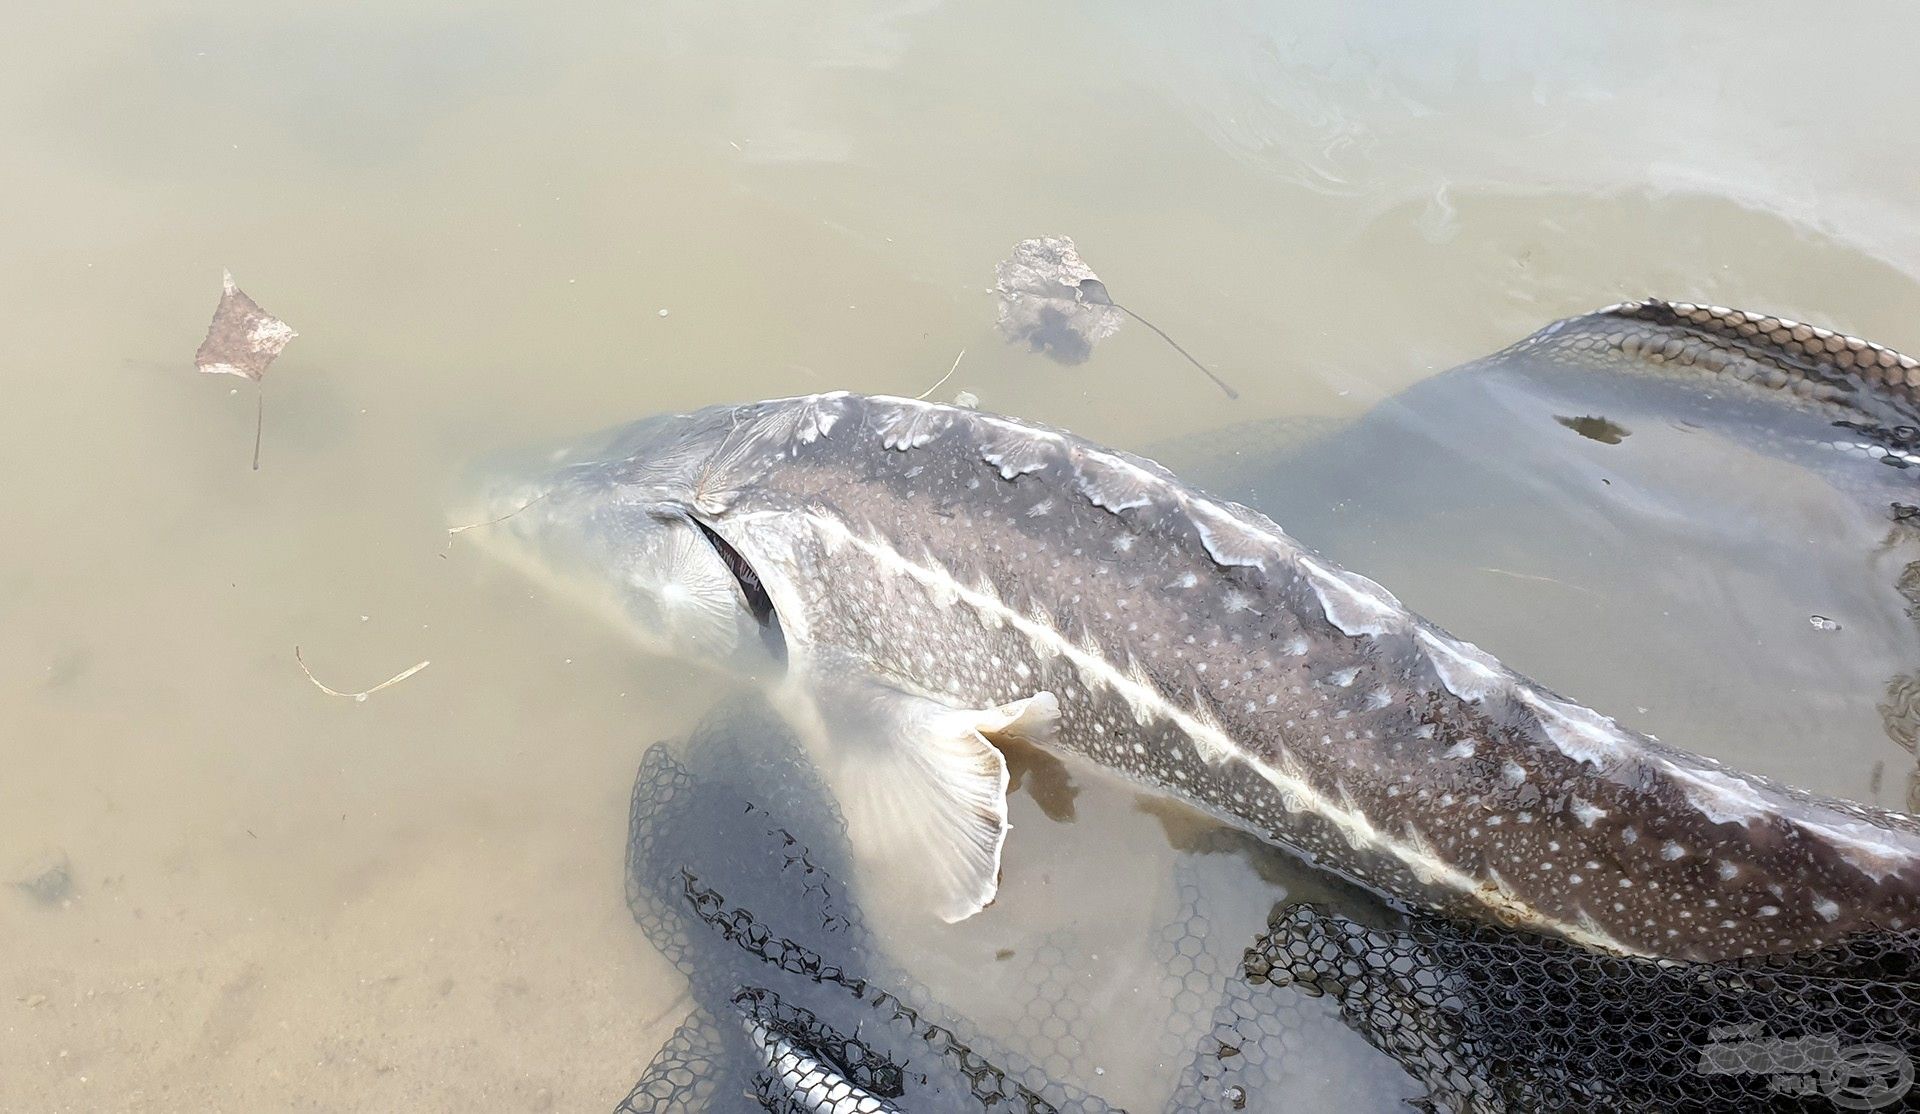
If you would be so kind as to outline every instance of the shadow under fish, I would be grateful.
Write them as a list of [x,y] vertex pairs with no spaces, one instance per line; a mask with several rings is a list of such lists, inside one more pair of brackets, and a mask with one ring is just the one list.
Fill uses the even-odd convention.
[[843,822],[807,756],[781,721],[756,701],[742,700],[717,710],[683,745],[656,744],[645,756],[633,793],[627,861],[627,902],[648,940],[688,978],[695,1007],[617,1110],[629,1114],[760,1109],[825,1114],[881,1114],[886,1111],[1106,1111],[1109,1106],[1045,1075],[946,1010],[880,950],[846,885],[851,873]]
[[[1326,1046],[1327,1011],[1402,1070],[1425,1109],[1462,1112],[1656,1109],[1675,1111],[1800,1109],[1811,1095],[1851,1110],[1889,1107],[1907,1093],[1920,1047],[1920,932],[1863,935],[1817,952],[1707,964],[1671,963],[1600,955],[1548,937],[1439,918],[1289,902],[1276,907],[1237,965],[1208,962],[1215,929],[1208,888],[1190,868],[1172,879],[1174,914],[1156,942],[1170,981],[1162,1047],[1168,1111],[1276,1110],[1301,1102],[1300,1082],[1343,1068]],[[1099,965],[1066,940],[1037,954],[1033,1004],[1011,1030],[989,1033],[942,1003],[872,937],[847,884],[851,868],[837,811],[786,728],[765,709],[744,701],[721,710],[682,745],[648,751],[633,792],[628,863],[628,902],[651,942],[689,978],[695,1007],[618,1109],[621,1114],[753,1110],[816,1114],[953,1111],[1096,1112],[1119,1109],[1065,1077],[1088,1072],[1058,1052],[1081,1042],[1102,1019],[1070,1010],[1058,988],[1069,970]],[[1350,1063],[1335,1089],[1350,1096],[1368,1090],[1369,1070]]]

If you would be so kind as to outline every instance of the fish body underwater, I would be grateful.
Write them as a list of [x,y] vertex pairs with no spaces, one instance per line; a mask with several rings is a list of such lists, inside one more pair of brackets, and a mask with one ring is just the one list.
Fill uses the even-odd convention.
[[[1831,377],[1789,378],[1797,358],[1771,345],[1729,352],[1718,335],[1643,317],[1652,307],[1633,305],[1557,323],[1502,351],[1423,378],[1350,418],[1264,418],[1144,444],[1147,454],[1214,495],[1253,505],[1344,567],[1365,571],[1425,617],[1494,651],[1507,666],[1664,739],[1825,793],[1920,811],[1920,785],[1910,755],[1920,730],[1920,534],[1910,523],[1920,473],[1899,461],[1899,427],[1920,428],[1920,406],[1877,391],[1841,395]],[[1893,434],[1878,444],[1862,428]]]
[[1818,947],[1865,929],[1901,930],[1920,922],[1920,825],[1912,817],[1800,791],[1649,739],[1531,682],[1408,611],[1384,588],[1305,549],[1259,512],[1202,494],[1153,463],[1035,423],[915,400],[834,393],[729,406],[646,420],[489,495],[510,547],[610,598],[656,647],[767,679],[834,786],[856,845],[886,846],[919,858],[933,907],[948,920],[966,917],[992,900],[1006,831],[1006,765],[990,742],[1014,737],[1069,752],[1193,805],[1407,905],[1561,936],[1583,946],[1628,955],[1707,960]]

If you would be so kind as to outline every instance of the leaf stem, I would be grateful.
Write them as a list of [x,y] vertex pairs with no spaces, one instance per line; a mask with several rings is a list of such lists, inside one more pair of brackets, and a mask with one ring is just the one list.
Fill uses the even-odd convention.
[[1108,302],[1112,305],[1136,320],[1157,334],[1205,375],[1224,392],[1229,399],[1238,399],[1240,393],[1203,364],[1163,330],[1127,307],[1117,302]]

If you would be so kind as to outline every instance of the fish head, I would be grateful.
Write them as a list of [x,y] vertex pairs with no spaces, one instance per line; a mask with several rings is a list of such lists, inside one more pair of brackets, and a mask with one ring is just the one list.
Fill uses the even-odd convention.
[[647,651],[758,677],[784,661],[784,643],[766,591],[752,567],[715,527],[722,509],[714,488],[727,471],[718,466],[746,420],[740,407],[714,407],[692,413],[656,415],[562,448],[518,455],[482,465],[453,530],[479,538],[483,548],[608,617]]

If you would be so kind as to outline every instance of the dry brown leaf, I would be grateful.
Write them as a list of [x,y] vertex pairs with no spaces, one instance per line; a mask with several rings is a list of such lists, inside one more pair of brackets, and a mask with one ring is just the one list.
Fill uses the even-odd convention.
[[1079,364],[1089,359],[1094,344],[1114,334],[1129,315],[1157,334],[1212,381],[1232,400],[1239,393],[1159,328],[1134,311],[1112,300],[1105,285],[1079,255],[1071,237],[1057,236],[1024,240],[1015,246],[1013,255],[996,266],[999,329],[1010,341],[1023,343],[1063,364]]
[[1064,364],[1080,364],[1088,359],[1095,344],[1118,331],[1125,313],[1106,299],[1089,300],[1082,291],[1083,282],[1099,283],[1095,273],[1080,257],[1070,236],[1025,239],[1015,246],[1012,256],[997,265],[998,326],[1004,335]]
[[202,373],[236,375],[259,382],[270,364],[297,334],[289,325],[265,311],[249,296],[238,288],[231,273],[223,273],[223,294],[204,340],[196,353],[196,365]]
[[[223,272],[223,293],[205,337],[196,354],[196,366],[202,373],[235,375],[259,383],[272,362],[297,334],[287,323],[269,314],[237,286],[230,272]],[[263,394],[257,398],[256,429],[253,468],[258,471],[264,402]]]

